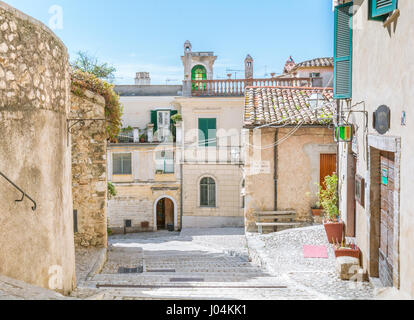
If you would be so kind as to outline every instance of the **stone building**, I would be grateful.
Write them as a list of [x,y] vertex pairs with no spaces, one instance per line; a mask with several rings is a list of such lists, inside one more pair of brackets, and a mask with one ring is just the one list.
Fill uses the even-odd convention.
[[[125,86],[117,86],[116,90],[122,94],[121,101],[124,107],[123,128],[130,128],[120,134],[118,143],[108,145],[108,180],[116,186],[117,195],[108,201],[108,226],[113,233],[124,233],[146,231],[155,231],[166,228],[172,224],[175,230],[181,229],[181,178],[180,167],[177,163],[175,146],[174,141],[180,140],[181,128],[179,124],[175,125],[170,118],[178,112],[174,105],[174,93],[177,86],[163,86],[163,93],[168,93],[172,96],[157,95],[147,96],[145,90],[137,92],[132,88],[123,92]],[[133,97],[131,91],[135,92]]]
[[244,210],[246,230],[250,232],[257,231],[258,213],[266,213],[273,214],[287,212],[292,213],[297,221],[312,221],[311,210],[319,200],[317,196],[318,186],[326,177],[336,171],[336,146],[331,126],[334,107],[331,88],[326,89],[302,87],[247,87],[244,120],[246,153],[244,174],[245,180],[244,186],[245,206]]
[[[88,247],[107,247],[107,171],[106,167],[107,163],[107,141],[106,122],[101,120],[105,118],[105,101],[103,97],[85,89],[76,95],[72,91],[70,103],[71,103],[70,122],[72,153],[72,185],[75,243],[77,246]],[[98,119],[95,121],[91,121],[87,119]]]
[[[179,210],[175,228],[244,226],[243,168],[245,152],[242,131],[246,87],[258,85],[273,86],[312,86],[312,79],[308,77],[303,78],[291,77],[284,79],[269,78],[256,80],[253,76],[254,64],[253,58],[249,55],[245,59],[245,79],[233,79],[219,80],[213,79],[216,57],[213,52],[193,52],[191,43],[187,41],[184,45],[184,54],[182,58],[184,69],[184,78],[181,90],[177,90],[177,86],[117,86],[116,90],[120,93],[124,109],[123,125],[130,128],[118,144],[109,146],[113,161],[115,153],[124,153],[128,164],[132,162],[125,175],[109,175],[119,191],[118,196],[109,202],[109,213],[110,227],[119,231],[157,229],[156,213],[157,209],[157,201],[169,196]],[[175,165],[174,174],[157,175],[156,164],[157,156],[155,150],[164,147],[165,142],[172,152],[167,160],[174,159]],[[170,147],[167,141],[160,143],[168,129],[173,129],[174,142]],[[169,119],[175,113],[181,114],[182,121],[176,128]],[[140,143],[140,136],[145,136],[144,142]],[[113,162],[107,169],[116,167]],[[164,125],[158,122],[165,118]],[[145,222],[146,229],[140,225]],[[107,154],[110,162],[111,154]]]
[[348,1],[339,1],[340,5],[335,10],[335,73],[334,96],[337,100],[340,117],[339,124],[352,126],[353,130],[352,142],[339,143],[340,208],[342,218],[346,223],[347,236],[355,236],[362,253],[362,263],[372,280],[379,277],[383,285],[393,287],[403,295],[414,298],[414,253],[412,246],[414,239],[414,210],[410,200],[412,196],[414,165],[412,160],[414,156],[413,117],[414,94],[412,89],[414,85],[414,67],[413,63],[414,31],[412,27],[412,17],[414,13],[414,2],[409,0],[394,1],[356,0],[352,3]]
[[0,235],[0,274],[66,294],[71,292],[75,285],[75,263],[73,227],[71,179],[71,151],[66,128],[70,110],[70,81],[67,49],[51,30],[38,21],[0,1],[0,173],[0,223],[2,227]]
[[333,58],[329,57],[323,58],[317,58],[301,62],[296,64],[291,56],[287,61],[285,65],[283,73],[280,77],[284,78],[288,77],[307,78],[311,78],[312,83],[312,87],[333,88]]

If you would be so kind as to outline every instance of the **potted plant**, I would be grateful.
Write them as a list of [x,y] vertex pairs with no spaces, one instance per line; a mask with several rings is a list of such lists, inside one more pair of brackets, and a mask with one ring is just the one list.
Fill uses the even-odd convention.
[[338,178],[336,174],[331,175],[333,176],[326,176],[324,186],[319,185],[319,190],[318,195],[320,200],[320,204],[323,209],[325,213],[324,225],[328,239],[331,244],[340,243],[342,242],[343,238],[344,223],[339,219],[338,196],[337,190],[338,186]]
[[320,217],[324,215],[324,212],[322,207],[318,204],[316,205],[311,208],[312,214],[312,216],[316,217]]
[[358,246],[354,244],[346,243],[342,242],[341,244],[337,243],[334,247],[335,256],[336,258],[344,256],[353,257],[359,259],[360,257],[360,250]]
[[145,143],[147,139],[147,137],[145,133],[144,133],[140,135],[140,143]]

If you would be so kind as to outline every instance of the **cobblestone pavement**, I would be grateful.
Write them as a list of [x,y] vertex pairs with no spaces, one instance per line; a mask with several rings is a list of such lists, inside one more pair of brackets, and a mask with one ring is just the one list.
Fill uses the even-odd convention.
[[[108,260],[101,273],[90,278],[82,283],[74,296],[81,298],[127,300],[166,299],[170,300],[209,299],[291,300],[342,299],[369,299],[373,297],[373,288],[368,284],[362,284],[356,288],[352,288],[349,283],[338,279],[335,272],[335,260],[331,250],[329,259],[304,259],[302,251],[303,244],[327,245],[323,230],[319,226],[282,232],[264,236],[252,234],[245,235],[243,229],[232,228],[216,229],[187,229],[180,233],[161,232],[110,237]],[[247,243],[261,244],[262,250],[256,250],[256,255],[263,255],[273,262],[263,267],[249,261]],[[120,267],[133,268],[141,267],[142,273],[121,274],[117,272]]]
[[[323,226],[318,226],[299,229],[294,229],[266,235],[252,234],[248,234],[247,238],[252,250],[255,247],[256,253],[266,265],[271,274],[285,275],[286,278],[300,286],[319,294],[325,298],[338,300],[345,299],[355,300],[360,299],[374,299],[375,288],[368,282],[353,282],[340,280],[337,275],[336,270],[334,251],[332,247],[328,242],[326,236]],[[328,249],[329,259],[306,259],[303,255],[303,245],[325,245]]]

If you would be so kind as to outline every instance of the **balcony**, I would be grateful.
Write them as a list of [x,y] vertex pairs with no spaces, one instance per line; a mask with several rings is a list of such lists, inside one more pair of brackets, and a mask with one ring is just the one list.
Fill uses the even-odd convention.
[[238,79],[216,80],[202,80],[192,81],[192,97],[240,97],[244,96],[246,87],[253,86],[265,86],[306,87],[312,87],[312,78],[268,78],[264,79]]

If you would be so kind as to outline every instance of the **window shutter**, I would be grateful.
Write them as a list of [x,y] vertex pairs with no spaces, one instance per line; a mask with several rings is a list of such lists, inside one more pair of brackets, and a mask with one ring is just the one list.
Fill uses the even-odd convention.
[[208,142],[208,146],[217,146],[216,135],[217,126],[217,122],[216,119],[208,119],[208,137],[209,141]]
[[157,111],[151,111],[151,122],[154,126],[154,133],[157,132],[158,128],[158,126]]
[[202,147],[208,146],[207,140],[208,138],[208,119],[201,119],[200,117],[199,122],[199,146]]
[[376,18],[387,14],[392,12],[397,9],[397,4],[398,0],[370,0],[370,17],[372,18]]
[[351,2],[335,7],[335,19],[334,64],[334,99],[346,99],[352,97],[352,15],[353,17],[352,10],[353,3]]

